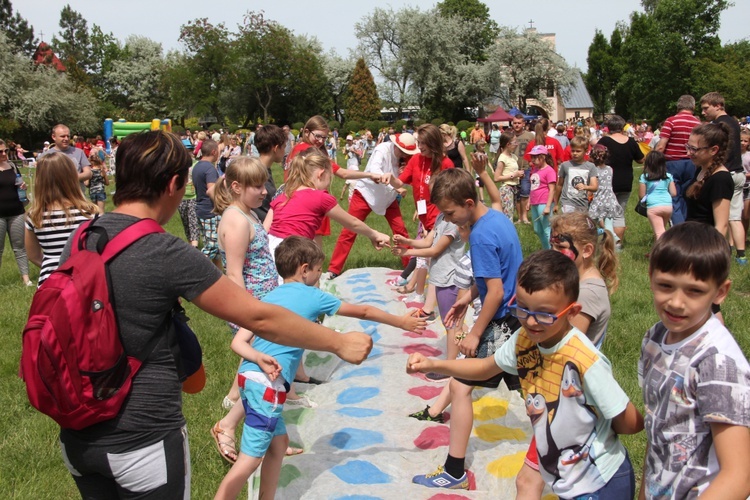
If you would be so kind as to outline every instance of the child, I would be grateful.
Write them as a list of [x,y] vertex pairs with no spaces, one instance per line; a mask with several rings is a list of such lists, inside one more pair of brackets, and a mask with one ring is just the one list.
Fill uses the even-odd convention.
[[639,195],[642,201],[645,197],[647,208],[647,215],[657,240],[661,237],[669,223],[672,213],[672,197],[677,195],[676,189],[672,175],[667,172],[666,158],[662,152],[652,151],[645,158],[643,173],[639,179]]
[[[263,461],[259,494],[261,498],[274,498],[284,454],[288,441],[282,411],[288,388],[301,361],[303,350],[276,344],[258,337],[250,349],[249,342],[253,335],[246,330],[239,330],[230,347],[245,359],[239,370],[242,400],[246,415],[239,458],[221,483],[215,498],[236,498],[249,477]],[[285,307],[311,320],[315,320],[322,314],[336,314],[383,323],[410,331],[422,331],[427,322],[414,316],[412,311],[402,316],[395,316],[368,305],[361,306],[345,303],[316,287],[322,272],[324,254],[312,240],[290,235],[276,249],[276,265],[285,282],[264,297],[263,301]]]
[[518,191],[518,187],[520,180],[524,175],[524,171],[519,169],[518,158],[513,152],[518,145],[515,134],[511,132],[504,132],[500,138],[500,150],[494,175],[494,182],[502,182],[499,190],[502,206],[502,211],[512,222],[514,214],[514,207],[519,199]]
[[97,204],[100,214],[105,214],[105,204],[107,197],[105,187],[109,185],[106,168],[103,161],[98,154],[93,154],[88,158],[91,165],[92,177],[86,182],[89,188],[89,196],[91,201]]
[[712,304],[720,304],[726,297],[730,287],[729,274],[731,255],[725,238],[711,226],[695,222],[687,222],[671,228],[657,241],[651,252],[649,274],[656,312],[660,319],[644,336],[638,370],[647,418],[646,431],[648,440],[640,498],[746,498],[750,493],[747,471],[750,455],[750,365],[732,335],[712,313]]
[[571,159],[562,163],[559,168],[555,190],[555,213],[559,209],[562,213],[581,212],[587,213],[589,206],[588,194],[597,191],[598,187],[597,170],[594,164],[584,159],[585,152],[588,144],[584,137],[574,137],[571,143]]
[[[469,333],[461,337],[458,344],[460,352],[468,357],[491,358],[496,349],[506,341],[519,324],[509,313],[508,304],[515,291],[515,274],[522,260],[521,245],[512,222],[504,215],[478,202],[477,190],[471,175],[464,169],[447,169],[436,175],[432,189],[432,196],[446,220],[459,226],[472,225],[469,239],[475,283],[470,292],[458,299],[445,318],[447,325],[454,326],[461,323],[471,300],[479,296],[482,303],[482,309]],[[510,374],[497,374],[493,377],[467,377],[463,379],[452,379],[449,384],[452,409],[452,417],[450,423],[450,444],[444,468],[440,466],[435,473],[413,477],[413,482],[430,487],[468,488],[468,480],[464,468],[466,451],[473,424],[473,415],[471,394],[475,386],[496,388],[503,379],[511,390],[519,388],[518,378]],[[487,156],[475,154],[471,155],[476,170],[481,161],[486,166]]]
[[[552,219],[552,234],[551,239],[552,249],[569,257],[576,265],[579,278],[579,291],[577,301],[582,307],[579,314],[569,317],[570,324],[586,335],[596,348],[600,349],[605,337],[611,310],[609,295],[616,291],[618,284],[617,271],[617,258],[613,234],[597,227],[592,219],[582,213],[576,212],[557,216]],[[516,479],[517,498],[541,498],[544,482],[539,472],[539,464],[536,458],[535,441],[532,439],[531,451]]]
[[612,376],[610,363],[570,321],[582,308],[575,301],[578,295],[579,279],[575,264],[559,252],[539,251],[527,258],[519,268],[516,295],[509,311],[524,325],[490,357],[482,359],[446,360],[429,359],[420,354],[411,354],[407,367],[408,372],[433,370],[454,376],[479,379],[505,373],[519,375],[529,417],[532,422],[542,477],[556,495],[562,498],[632,499],[634,494],[634,474],[627,453],[616,434],[638,433],[643,427],[642,417]]
[[[347,161],[347,170],[359,171],[362,158],[364,153],[359,141],[355,144],[351,135],[346,136],[345,154]],[[349,192],[349,200],[352,199],[354,187],[357,181],[356,179],[347,179],[344,184],[340,198],[342,201],[348,186]]]
[[270,209],[270,205],[275,196],[277,189],[273,178],[273,174],[271,169],[274,163],[282,163],[286,149],[287,135],[283,129],[273,124],[269,124],[259,128],[255,134],[255,145],[258,151],[261,164],[266,167],[268,179],[265,184],[267,193],[261,205],[253,210],[260,220],[264,222],[267,214]]
[[[269,248],[267,234],[261,222],[253,210],[262,204],[266,195],[267,168],[257,159],[246,156],[240,156],[230,163],[224,176],[216,183],[214,201],[215,207],[214,211],[222,217],[217,230],[218,244],[223,266],[229,279],[244,288],[256,298],[261,299],[278,285],[279,279]],[[223,406],[231,411],[215,424],[211,431],[219,451],[228,462],[234,463],[237,457],[234,439],[236,427],[242,419],[243,413],[241,407],[235,404],[240,398],[236,377],[229,392],[224,399]],[[237,329],[236,325],[230,325],[234,333]]]
[[547,163],[547,148],[543,146],[535,146],[530,150],[531,160],[531,173],[530,178],[531,186],[530,197],[531,213],[534,230],[540,240],[543,249],[550,249],[549,240],[550,236],[549,215],[551,211],[555,189],[556,177],[555,171]]
[[616,248],[619,238],[614,231],[613,224],[613,218],[622,216],[623,210],[619,204],[612,188],[613,169],[607,165],[608,157],[608,149],[603,145],[595,145],[592,149],[590,157],[597,169],[598,188],[589,207],[589,216],[607,230],[614,237]]
[[742,221],[747,234],[750,220],[750,130],[742,128],[740,139],[742,154],[742,162],[746,179],[743,189],[743,204]]
[[326,191],[330,185],[332,174],[331,161],[326,155],[315,148],[310,148],[295,156],[292,161],[284,193],[274,199],[264,222],[265,227],[269,234],[270,249],[272,253],[284,238],[295,235],[313,239],[324,217],[328,216],[352,231],[369,238],[377,249],[390,245],[390,237],[372,229],[363,222],[344,211],[337,203],[336,199]]

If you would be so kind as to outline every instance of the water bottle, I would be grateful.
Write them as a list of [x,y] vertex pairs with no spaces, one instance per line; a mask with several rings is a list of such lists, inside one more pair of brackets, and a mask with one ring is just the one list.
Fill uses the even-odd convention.
[[21,188],[24,182],[20,173],[17,173],[16,176],[15,184],[17,188],[17,192],[19,199],[23,204],[28,202],[26,189]]

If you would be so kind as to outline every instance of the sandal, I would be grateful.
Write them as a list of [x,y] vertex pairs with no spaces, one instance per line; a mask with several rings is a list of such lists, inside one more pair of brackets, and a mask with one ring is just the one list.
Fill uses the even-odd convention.
[[309,377],[307,381],[295,378],[294,377],[294,382],[297,383],[307,384],[318,385],[323,384],[326,382],[325,381],[317,379],[313,377]]
[[285,453],[285,456],[292,456],[301,454],[305,451],[303,449],[294,447],[288,446]]
[[[211,430],[211,434],[216,444],[218,451],[225,460],[231,464],[235,463],[237,459],[236,443],[235,438],[226,433],[219,425],[220,421],[217,421],[213,428]],[[222,436],[226,439],[223,443],[221,440]]]
[[395,291],[399,294],[407,295],[413,292],[414,292],[415,288],[408,288],[408,285],[404,285],[395,288]]

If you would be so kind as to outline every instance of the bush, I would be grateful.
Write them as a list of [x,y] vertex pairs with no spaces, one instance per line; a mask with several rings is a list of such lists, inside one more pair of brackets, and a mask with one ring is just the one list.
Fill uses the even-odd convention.
[[406,120],[400,119],[401,120],[397,120],[394,124],[394,129],[397,133],[401,133],[402,129],[403,126],[406,125]]
[[432,124],[439,127],[441,124],[445,123],[444,119],[439,117],[432,120],[431,121]]
[[331,120],[328,122],[330,130],[339,129],[341,128],[341,125],[339,121],[335,120]]
[[180,135],[184,134],[186,129],[178,125],[173,125],[172,128],[172,132],[178,135]]
[[425,123],[426,123],[426,121],[422,119],[417,119],[413,121],[413,125],[415,130],[417,128]]
[[459,131],[464,131],[469,130],[473,127],[472,123],[466,120],[460,120],[456,126]]
[[344,123],[344,127],[343,128],[348,132],[346,133],[351,132],[352,134],[360,132],[363,126],[360,122],[353,120],[349,120]]
[[291,128],[299,130],[302,130],[304,127],[304,123],[300,122],[295,122],[292,126]]
[[364,128],[369,129],[376,137],[379,132],[381,128],[387,128],[388,124],[384,121],[377,120],[375,121],[369,121],[364,124]]

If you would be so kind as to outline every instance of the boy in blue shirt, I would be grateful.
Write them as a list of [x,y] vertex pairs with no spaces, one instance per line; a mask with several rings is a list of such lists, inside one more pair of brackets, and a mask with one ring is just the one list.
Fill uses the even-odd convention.
[[[478,202],[477,191],[473,177],[465,169],[447,169],[437,174],[430,195],[446,219],[460,227],[471,225],[470,244],[472,268],[475,281],[470,293],[462,294],[445,317],[446,328],[461,325],[469,303],[478,296],[482,304],[481,311],[470,331],[459,336],[459,351],[468,357],[490,358],[521,324],[509,314],[508,303],[515,293],[516,272],[522,260],[521,246],[514,226],[505,215]],[[450,425],[450,446],[445,464],[432,473],[413,477],[413,482],[429,487],[468,489],[468,478],[464,468],[466,451],[473,424],[472,393],[475,386],[497,388],[503,378],[510,390],[519,388],[518,376],[499,372],[482,378],[452,379],[450,385],[452,411]],[[482,172],[487,161],[486,155],[474,153],[472,157],[474,169]]]
[[516,295],[509,307],[511,314],[520,320],[522,327],[489,358],[448,361],[429,359],[420,354],[411,354],[406,371],[432,371],[479,380],[505,372],[519,375],[528,415],[532,423],[541,473],[544,480],[560,498],[600,498],[610,500],[631,500],[635,493],[635,477],[629,458],[617,435],[637,433],[643,429],[643,418],[614,379],[609,361],[599,352],[585,335],[570,324],[569,317],[579,313],[582,307],[575,302],[579,291],[579,279],[575,263],[562,254],[549,250],[533,253],[519,268]]
[[[250,346],[254,334],[241,328],[232,340],[231,349],[244,358],[238,374],[241,398],[246,414],[239,457],[219,487],[215,498],[236,498],[250,476],[263,461],[259,494],[261,498],[274,498],[284,455],[288,444],[286,428],[281,414],[288,390],[305,350],[276,344],[257,337]],[[348,304],[316,287],[322,273],[324,253],[312,240],[292,235],[280,244],[275,253],[277,270],[285,282],[264,296],[263,301],[284,307],[314,322],[322,314],[331,315],[336,314],[383,323],[410,331],[423,331],[427,321],[416,316],[413,309],[403,316],[394,316],[373,306]]]

